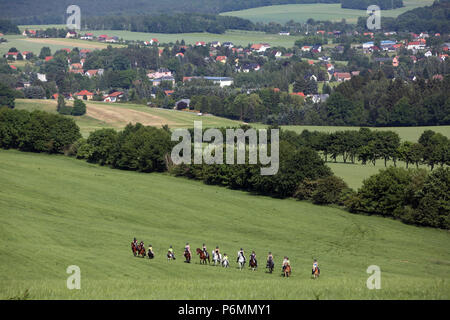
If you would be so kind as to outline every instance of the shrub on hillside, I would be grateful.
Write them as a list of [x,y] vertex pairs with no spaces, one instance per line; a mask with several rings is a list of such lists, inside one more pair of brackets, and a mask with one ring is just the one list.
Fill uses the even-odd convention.
[[0,146],[3,148],[17,148],[23,151],[58,153],[62,153],[70,147],[77,139],[82,138],[78,127],[73,120],[57,115],[41,111],[36,111],[30,112],[22,110],[12,110],[4,109],[0,111]]
[[358,213],[377,214],[384,216],[394,217],[401,220],[406,223],[448,229],[450,228],[450,168],[446,167],[441,167],[430,173],[422,169],[411,169],[395,168],[391,167],[365,180],[360,190],[354,195],[345,201],[346,207],[352,212]]

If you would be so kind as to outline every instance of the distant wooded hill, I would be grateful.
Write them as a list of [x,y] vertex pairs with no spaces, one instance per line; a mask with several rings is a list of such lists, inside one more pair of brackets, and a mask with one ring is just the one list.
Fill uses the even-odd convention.
[[339,3],[341,0],[163,0],[75,0],[40,0],[38,5],[36,5],[36,0],[15,0],[14,2],[0,1],[0,17],[12,19],[19,24],[57,24],[64,23],[65,19],[65,11],[68,6],[74,4],[80,6],[83,15],[88,16],[123,15],[148,14],[196,13],[202,13],[217,14],[221,12],[232,11],[257,7],[284,4],[317,3]]

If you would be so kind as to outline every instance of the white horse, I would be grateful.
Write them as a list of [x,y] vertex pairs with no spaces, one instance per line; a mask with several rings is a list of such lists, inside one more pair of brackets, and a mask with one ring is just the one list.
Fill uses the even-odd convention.
[[224,268],[228,268],[229,266],[229,261],[228,260],[224,260],[222,261],[222,265]]
[[212,259],[213,261],[215,266],[219,264],[221,264],[222,258],[221,254],[216,254],[215,250],[212,250]]
[[246,260],[244,255],[243,254],[239,254],[238,259],[239,267],[241,271],[244,267],[245,263]]

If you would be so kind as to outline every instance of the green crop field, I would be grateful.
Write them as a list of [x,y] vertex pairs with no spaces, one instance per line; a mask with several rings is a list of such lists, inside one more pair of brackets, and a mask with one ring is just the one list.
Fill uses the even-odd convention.
[[28,38],[21,35],[7,35],[3,37],[9,42],[0,43],[0,54],[2,55],[6,53],[10,48],[14,47],[21,51],[30,51],[37,55],[39,54],[42,47],[46,46],[50,48],[53,53],[57,50],[65,48],[73,49],[73,48],[77,47],[81,49],[89,49],[93,50],[98,49],[106,49],[108,45],[115,47],[121,46],[117,44],[108,44],[99,42],[81,40],[77,39],[53,38]]
[[[64,156],[27,153],[1,150],[0,156],[0,299],[24,297],[26,290],[30,299],[340,299],[450,299],[450,236],[447,231],[409,226],[393,220],[379,217],[355,215],[336,208],[318,206],[289,199],[282,200],[259,196],[162,174],[147,174],[109,169]],[[181,252],[187,241],[194,250],[205,242],[210,250],[217,245],[230,256],[230,269],[200,265],[196,256],[190,265],[182,261]],[[241,246],[246,251],[255,250],[261,267],[256,271],[238,270],[235,261],[236,254]],[[154,260],[136,258],[131,254],[130,243],[134,237],[153,245],[156,255]],[[381,290],[370,290],[366,288],[367,269],[372,264],[381,268]],[[68,290],[66,268],[71,265],[79,266],[81,271],[81,290]],[[284,254],[289,256],[293,269],[292,276],[287,279],[280,276],[280,265]],[[275,255],[276,271],[272,274],[266,273],[264,267],[265,256],[269,250]],[[312,258],[317,258],[321,268],[321,277],[315,281],[310,278]],[[165,255],[170,244],[174,246],[177,260],[168,262]]]
[[[280,5],[252,8],[244,10],[220,13],[223,15],[234,16],[247,19],[256,22],[268,23],[270,22],[285,23],[290,20],[298,22],[305,22],[309,19],[319,20],[340,21],[345,18],[348,23],[356,23],[359,16],[367,16],[366,10],[342,9],[340,4],[302,4]],[[388,10],[382,11],[381,15],[385,17],[395,17],[409,10],[419,7],[431,5],[434,1],[432,0],[403,0],[405,7],[392,10]]]
[[[267,34],[263,32],[238,30],[228,30],[223,34],[201,33],[185,33],[171,34],[153,33],[135,32],[120,30],[84,30],[80,33],[90,32],[97,36],[104,34],[111,36],[116,36],[123,40],[138,41],[147,41],[153,38],[157,38],[162,43],[169,43],[184,40],[186,44],[194,44],[198,41],[203,41],[207,42],[218,41],[223,42],[230,41],[237,45],[247,46],[249,44],[264,42],[270,43],[272,46],[291,47],[293,46],[298,37],[293,37],[281,36],[277,34]],[[22,36],[4,36],[9,42],[0,46],[4,51],[13,46],[21,46],[25,48],[24,50],[34,51],[30,49],[36,49],[35,45],[39,43],[23,43],[27,39]],[[60,48],[77,46],[84,49],[87,46],[96,46],[100,49],[108,44],[91,41],[68,39],[52,39],[50,40],[57,40],[66,41],[67,45],[60,47],[53,44],[53,48],[62,49]],[[20,26],[20,29],[40,29],[40,26]],[[65,26],[51,25],[43,27],[63,27]],[[32,39],[38,41],[50,39]],[[44,43],[40,46],[48,45]],[[6,49],[2,46],[8,47]]]

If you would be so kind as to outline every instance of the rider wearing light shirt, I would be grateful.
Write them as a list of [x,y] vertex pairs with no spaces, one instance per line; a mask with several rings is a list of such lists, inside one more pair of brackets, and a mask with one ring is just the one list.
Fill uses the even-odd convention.
[[244,263],[246,259],[245,258],[244,251],[242,247],[239,252],[238,250],[237,262],[236,260],[237,263],[239,261],[239,257],[242,256],[244,260]]

